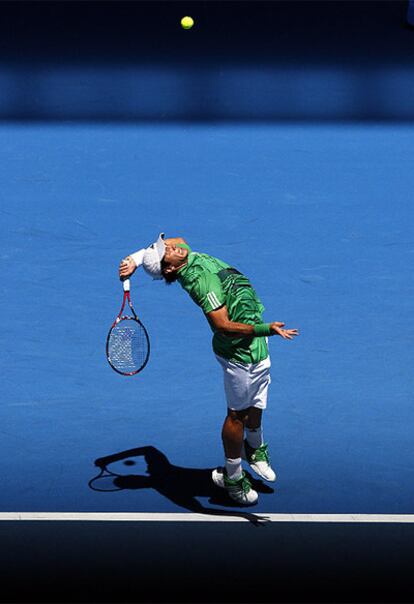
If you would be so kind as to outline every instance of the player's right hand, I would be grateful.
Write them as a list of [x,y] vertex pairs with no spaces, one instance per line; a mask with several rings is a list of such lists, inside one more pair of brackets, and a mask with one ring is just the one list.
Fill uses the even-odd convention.
[[129,256],[121,260],[119,267],[119,276],[121,280],[129,278],[135,271],[137,267],[132,257]]

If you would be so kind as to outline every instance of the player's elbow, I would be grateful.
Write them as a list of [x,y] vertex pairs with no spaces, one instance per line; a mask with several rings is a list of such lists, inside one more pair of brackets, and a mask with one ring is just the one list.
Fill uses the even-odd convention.
[[210,323],[213,327],[215,332],[224,333],[228,331],[229,326],[231,323],[227,313],[227,309],[225,305],[224,305],[219,308],[207,314]]
[[230,321],[222,321],[218,322],[214,325],[216,332],[223,334],[229,333],[230,329],[230,325],[231,325]]

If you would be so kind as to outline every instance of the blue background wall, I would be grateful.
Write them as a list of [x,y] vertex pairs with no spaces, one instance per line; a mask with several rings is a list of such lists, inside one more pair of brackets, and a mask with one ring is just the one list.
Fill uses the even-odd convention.
[[[0,8],[0,119],[167,120],[309,119],[314,120],[411,120],[414,116],[414,71],[413,32],[405,24],[407,2],[392,1],[386,2],[280,2],[2,2]],[[190,12],[196,20],[195,28],[185,33],[179,26],[181,16]]]

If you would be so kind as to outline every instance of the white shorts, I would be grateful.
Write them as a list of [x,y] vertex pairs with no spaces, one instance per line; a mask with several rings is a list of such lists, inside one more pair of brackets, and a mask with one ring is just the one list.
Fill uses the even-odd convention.
[[265,409],[267,405],[267,399],[268,387],[271,382],[270,371],[271,362],[269,356],[264,360],[258,363],[246,365],[225,359],[217,355],[215,356],[222,367],[224,372],[224,386],[228,409],[239,411],[251,407],[255,407],[261,409]]

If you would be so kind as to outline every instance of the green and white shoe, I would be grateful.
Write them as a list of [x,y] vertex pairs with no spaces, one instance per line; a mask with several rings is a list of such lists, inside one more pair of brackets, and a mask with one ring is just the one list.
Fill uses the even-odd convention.
[[246,459],[255,473],[266,481],[273,482],[276,480],[276,475],[271,466],[268,451],[268,444],[262,444],[259,448],[255,449],[249,445],[249,443],[245,439],[242,451],[242,458]]
[[258,499],[258,495],[256,491],[254,491],[248,478],[244,470],[240,479],[234,480],[229,479],[224,468],[221,467],[213,470],[212,475],[213,482],[218,486],[222,488],[225,488],[230,498],[242,505],[252,505],[256,503]]

